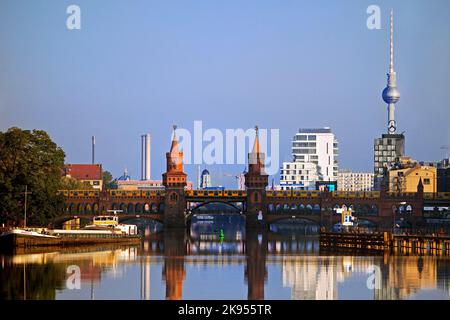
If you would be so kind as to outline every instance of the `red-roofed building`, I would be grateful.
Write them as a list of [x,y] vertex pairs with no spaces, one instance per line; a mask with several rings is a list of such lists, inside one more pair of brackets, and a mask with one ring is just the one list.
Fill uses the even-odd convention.
[[103,183],[102,178],[102,164],[66,164],[64,167],[64,176],[69,177],[84,182],[88,182],[92,185],[94,189],[102,190]]

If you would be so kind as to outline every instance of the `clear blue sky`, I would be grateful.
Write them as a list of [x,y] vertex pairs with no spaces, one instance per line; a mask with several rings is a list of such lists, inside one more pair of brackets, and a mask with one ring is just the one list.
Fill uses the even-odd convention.
[[[392,6],[395,10],[396,46],[396,68],[401,99],[397,106],[398,131],[406,131],[406,152],[418,160],[440,160],[446,152],[439,147],[450,144],[450,1],[384,1],[380,0],[360,1],[277,1],[273,0],[221,1],[192,0],[188,1],[90,1],[86,0],[56,1],[1,0],[0,5],[0,131],[12,126],[45,129],[66,152],[68,163],[90,162],[90,136],[95,135],[97,139],[96,159],[117,177],[126,165],[134,178],[140,178],[140,133],[152,133],[152,178],[160,179],[165,166],[165,153],[169,147],[171,125],[175,123],[184,128],[193,128],[193,120],[202,120],[205,128],[250,128],[259,123],[262,128],[280,128],[280,160],[290,160],[291,138],[300,127],[331,126],[340,142],[340,168],[373,171],[373,139],[386,131],[387,111],[381,97],[388,69],[389,11]],[[370,30],[366,28],[367,6],[378,4],[382,11],[382,30]],[[81,7],[81,30],[66,29],[66,7],[74,3]],[[208,168],[218,177],[218,170],[235,173],[242,170],[242,166]],[[216,183],[234,185],[234,179],[216,179]],[[195,179],[195,167],[187,166],[191,181]]]

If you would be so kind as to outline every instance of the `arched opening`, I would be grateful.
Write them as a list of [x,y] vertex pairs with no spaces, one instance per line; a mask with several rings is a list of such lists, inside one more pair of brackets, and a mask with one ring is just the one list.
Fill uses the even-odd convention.
[[127,213],[132,214],[134,214],[134,208],[135,208],[133,204],[131,203],[129,203],[127,209]]
[[312,209],[314,214],[320,214],[320,211],[321,209],[319,204],[315,204],[313,207],[313,209]]
[[79,205],[78,203],[78,210],[77,210],[79,214],[84,214],[84,206],[81,202]]
[[135,213],[140,214],[144,213],[143,212],[142,208],[143,210],[143,208],[142,204],[139,204],[139,203],[135,205]]
[[312,214],[313,210],[313,208],[309,203],[306,207],[306,214]]
[[126,214],[127,212],[127,205],[123,203],[120,204],[120,209],[122,212],[122,213]]
[[211,202],[203,203],[194,208],[192,211],[193,214],[210,213],[240,213],[240,211],[235,205],[225,202],[213,201]]
[[379,213],[378,206],[374,204],[370,206],[370,215],[377,216]]
[[159,214],[160,213],[164,213],[165,207],[164,203],[160,203],[158,207]]
[[273,213],[275,212],[275,208],[274,204],[270,203],[268,206],[268,211],[269,213]]
[[305,214],[306,212],[306,208],[304,204],[300,204],[298,207],[298,212],[301,214]]
[[282,209],[282,205],[281,204],[277,204],[276,207],[276,211],[277,213],[281,213],[283,208]]
[[92,214],[92,208],[91,204],[87,203],[89,204],[86,204],[84,212],[86,214]]
[[99,206],[96,202],[93,206],[93,213],[96,215],[98,215],[99,211]]
[[145,203],[144,206],[144,211],[145,213],[149,213],[151,208],[150,205],[151,204]]
[[158,205],[156,203],[152,203],[151,206],[151,212],[153,213],[157,213],[158,211]]
[[169,200],[173,202],[177,202],[178,200],[178,195],[174,192],[172,192],[169,197]]

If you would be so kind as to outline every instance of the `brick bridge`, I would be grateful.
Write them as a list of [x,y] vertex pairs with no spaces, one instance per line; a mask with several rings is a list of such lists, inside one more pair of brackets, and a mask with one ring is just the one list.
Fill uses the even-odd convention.
[[81,190],[61,191],[65,197],[66,205],[65,213],[55,220],[55,224],[78,217],[90,218],[94,215],[104,213],[108,210],[121,210],[119,219],[124,220],[135,218],[152,219],[161,222],[167,227],[186,227],[197,208],[208,203],[222,203],[232,211],[239,211],[245,215],[247,228],[266,228],[270,223],[290,219],[304,219],[320,225],[329,225],[339,222],[341,218],[334,209],[343,207],[352,208],[354,215],[360,220],[367,221],[381,227],[392,227],[394,217],[413,227],[423,219],[423,208],[427,201],[433,203],[449,203],[450,194],[424,194],[421,180],[416,193],[395,194],[382,191],[374,192],[282,191],[267,190],[268,177],[264,172],[264,155],[260,150],[259,140],[257,131],[253,149],[248,156],[249,164],[245,179],[246,190],[185,190],[187,177],[183,169],[183,153],[179,151],[176,136],[174,131],[170,152],[166,153],[167,169],[163,176],[163,184],[166,190],[160,191],[134,190],[135,191],[115,190],[96,191],[92,190]]

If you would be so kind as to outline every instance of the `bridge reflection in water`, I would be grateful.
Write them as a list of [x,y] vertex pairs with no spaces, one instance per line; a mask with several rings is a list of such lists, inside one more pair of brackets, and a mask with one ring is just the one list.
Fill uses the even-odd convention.
[[[425,256],[394,256],[387,254],[375,256],[342,256],[320,252],[317,236],[305,234],[302,225],[298,233],[279,226],[274,228],[279,232],[267,231],[253,232],[245,229],[242,216],[219,216],[194,218],[190,230],[168,229],[157,233],[154,225],[147,226],[144,239],[139,246],[117,246],[87,247],[61,250],[56,248],[45,252],[18,252],[14,255],[1,255],[0,299],[219,299],[223,298],[246,299],[405,299],[417,297],[424,298],[450,298],[450,261],[447,257]],[[80,266],[82,290],[70,290],[66,284],[68,278],[67,267],[73,265]],[[373,273],[376,277],[372,283],[368,280]],[[367,286],[369,281],[374,286]]]

